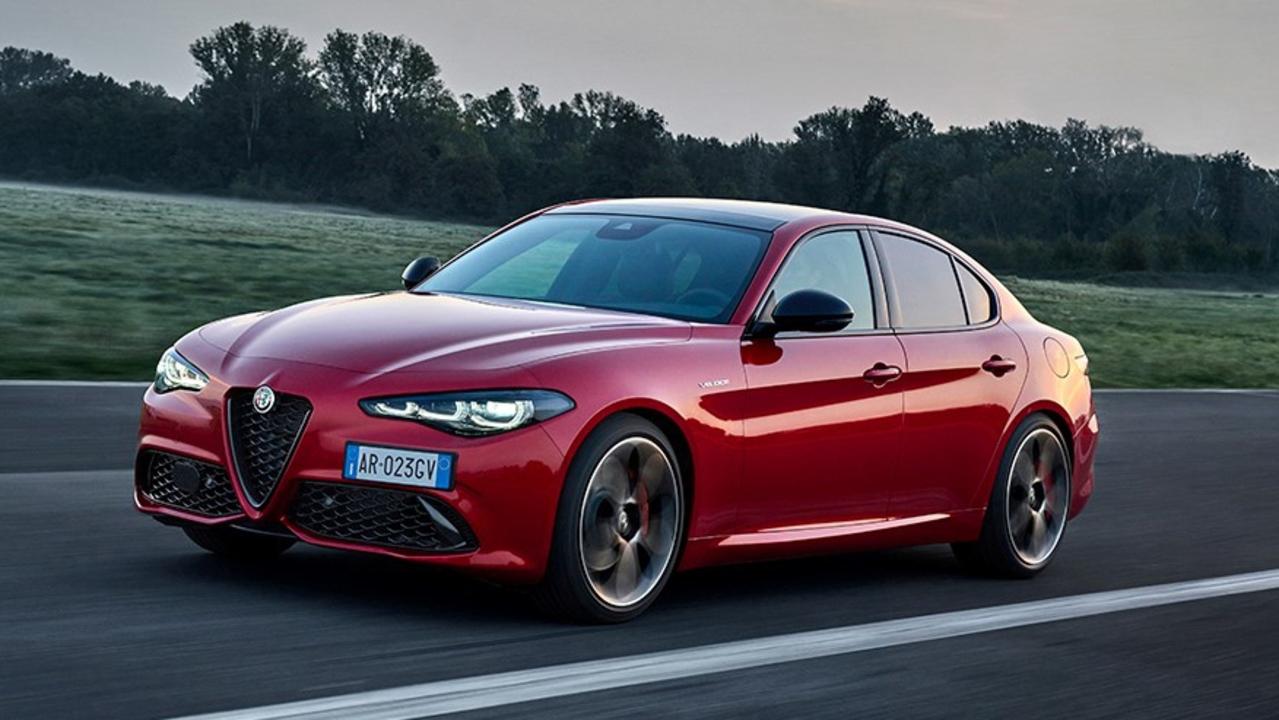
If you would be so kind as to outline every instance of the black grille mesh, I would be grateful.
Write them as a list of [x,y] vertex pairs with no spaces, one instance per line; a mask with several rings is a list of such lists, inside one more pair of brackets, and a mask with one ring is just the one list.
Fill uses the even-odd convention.
[[473,549],[477,543],[468,525],[449,507],[415,493],[362,486],[317,482],[304,482],[300,487],[290,513],[291,518],[299,527],[316,536],[357,543],[433,552],[457,552]]
[[260,506],[267,501],[278,484],[312,410],[311,405],[304,397],[275,393],[275,406],[265,414],[257,413],[252,406],[253,390],[234,390],[228,396],[228,422],[233,461],[239,481],[246,495],[255,506]]
[[[140,489],[145,497],[158,504],[209,517],[227,517],[241,513],[238,501],[227,474],[221,467],[161,452],[149,452],[142,462],[144,473],[141,479]],[[174,480],[174,468],[180,463],[188,463],[198,471],[199,484],[194,491],[184,490]]]

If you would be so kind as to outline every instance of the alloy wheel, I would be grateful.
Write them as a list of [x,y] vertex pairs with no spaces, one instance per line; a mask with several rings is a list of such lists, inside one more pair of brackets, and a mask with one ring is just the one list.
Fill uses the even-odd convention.
[[1036,566],[1045,562],[1053,553],[1064,531],[1069,503],[1069,470],[1067,454],[1055,432],[1040,426],[1025,436],[1019,446],[1008,478],[1007,509],[1009,539],[1019,559],[1027,566]]
[[644,600],[661,581],[675,554],[682,523],[682,501],[680,484],[671,460],[659,445],[646,437],[634,436],[620,441],[606,452],[595,468],[588,483],[579,521],[581,559],[591,590],[602,603],[618,608],[630,607]]

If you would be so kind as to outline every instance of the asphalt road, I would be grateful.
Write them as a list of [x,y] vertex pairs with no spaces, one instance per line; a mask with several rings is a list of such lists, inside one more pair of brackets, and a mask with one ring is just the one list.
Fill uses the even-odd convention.
[[[1048,572],[1032,582],[985,580],[964,576],[943,547],[708,570],[677,576],[658,605],[636,623],[606,628],[563,626],[535,615],[520,596],[456,576],[375,558],[297,547],[268,567],[228,567],[131,508],[128,469],[140,388],[0,387],[0,718],[72,717],[145,718],[224,710],[778,634],[1279,568],[1279,393],[1123,393],[1100,396],[1103,439],[1094,503],[1069,529],[1060,555]],[[466,717],[644,718],[743,717],[1086,717],[1275,716],[1279,710],[1279,592],[1259,592],[580,695],[480,710]]]

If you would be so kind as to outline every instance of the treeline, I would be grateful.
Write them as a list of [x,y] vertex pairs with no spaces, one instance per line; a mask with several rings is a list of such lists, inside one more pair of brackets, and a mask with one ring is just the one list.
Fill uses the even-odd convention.
[[189,49],[203,80],[183,99],[155,85],[78,72],[67,60],[39,51],[9,48],[0,51],[0,176],[356,205],[382,210],[495,221],[565,199],[633,195],[690,195],[776,200],[882,215],[910,222],[947,236],[998,270],[1040,274],[1122,271],[1215,271],[1269,273],[1279,269],[1279,173],[1257,167],[1241,152],[1192,157],[1162,152],[1145,142],[1137,128],[1093,127],[1073,119],[1060,129],[1016,121],[940,131],[920,113],[903,113],[878,97],[859,108],[832,108],[797,122],[792,140],[771,143],[754,136],[735,142],[672,133],[660,113],[608,92],[589,91],[560,102],[547,102],[531,84],[478,97],[450,93],[428,51],[407,38],[333,31],[313,55],[303,40],[277,27],[236,23],[195,41]]

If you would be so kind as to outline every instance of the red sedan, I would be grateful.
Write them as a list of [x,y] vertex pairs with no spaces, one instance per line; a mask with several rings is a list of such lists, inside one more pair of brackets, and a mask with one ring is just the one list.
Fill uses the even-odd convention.
[[216,554],[240,558],[272,557],[297,541],[464,569],[505,583],[530,585],[545,606],[578,620],[621,622],[651,606],[674,570],[768,558],[914,544],[950,543],[963,564],[987,573],[1024,578],[1040,572],[1056,554],[1068,520],[1082,510],[1091,493],[1098,427],[1083,348],[1073,337],[1036,321],[994,277],[961,251],[924,231],[882,219],[785,205],[717,200],[634,199],[566,203],[517,220],[443,265],[421,257],[403,273],[406,291],[331,298],[213,322],[186,335],[164,354],[145,401],[136,466],[136,505]]

